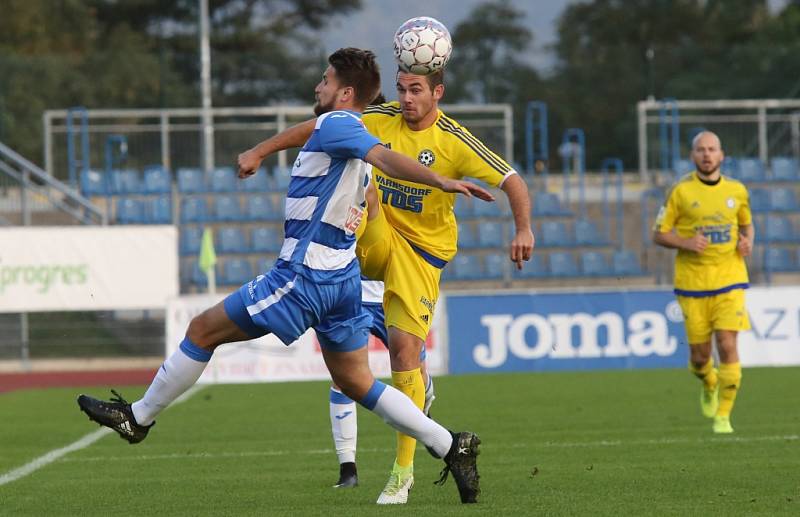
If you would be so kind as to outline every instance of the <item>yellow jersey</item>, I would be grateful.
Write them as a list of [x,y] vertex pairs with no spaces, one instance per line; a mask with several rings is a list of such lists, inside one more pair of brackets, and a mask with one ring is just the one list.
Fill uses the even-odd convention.
[[[362,119],[368,131],[382,142],[387,148],[415,159],[436,173],[449,178],[459,179],[465,176],[475,178],[495,187],[500,186],[506,177],[515,172],[509,164],[490,150],[464,127],[439,111],[436,122],[428,128],[418,131],[410,129],[403,118],[399,102],[391,102],[382,105],[370,106],[364,111]],[[457,227],[453,209],[456,195],[424,185],[395,179],[377,169],[373,169],[373,178],[387,221],[421,254],[428,254],[441,261],[450,261],[456,253],[457,237]]]
[[709,244],[701,254],[679,249],[675,261],[675,294],[696,297],[712,296],[736,289],[748,287],[749,277],[744,259],[737,251],[739,227],[752,224],[747,188],[738,181],[721,176],[720,181],[713,185],[703,183],[697,176],[697,172],[693,171],[680,179],[672,188],[656,219],[654,231],[667,233],[674,229],[680,237],[689,238],[701,231],[707,238]]

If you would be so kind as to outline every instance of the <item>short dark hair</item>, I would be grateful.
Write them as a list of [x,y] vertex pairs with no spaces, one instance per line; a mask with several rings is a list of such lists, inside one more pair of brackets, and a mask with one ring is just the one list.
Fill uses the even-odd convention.
[[388,101],[382,93],[378,93],[378,94],[370,103],[370,105],[377,105],[384,104]]
[[[437,85],[444,84],[444,68],[441,68],[436,71],[429,74],[423,76],[428,84],[432,92]],[[414,73],[412,72],[408,72],[398,67],[397,74],[401,72],[406,73]]]
[[380,71],[373,52],[351,47],[339,49],[330,55],[328,59],[329,64],[335,69],[338,80],[342,86],[348,86],[353,88],[355,92],[355,103],[361,107],[365,107],[376,97],[380,90]]

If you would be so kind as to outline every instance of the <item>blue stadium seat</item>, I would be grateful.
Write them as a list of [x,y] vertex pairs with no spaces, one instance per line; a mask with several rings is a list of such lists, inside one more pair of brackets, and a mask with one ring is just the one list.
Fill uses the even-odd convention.
[[772,211],[796,211],[800,206],[798,203],[794,190],[786,188],[777,188],[770,191],[770,203]]
[[225,285],[241,285],[246,283],[254,278],[252,263],[248,260],[241,258],[237,258],[235,259],[228,259],[224,262],[222,270],[222,276],[220,279],[220,284]]
[[113,195],[139,194],[142,190],[141,178],[136,170],[128,169],[119,170],[115,169],[110,171],[108,181],[109,189],[109,193]]
[[153,165],[145,167],[143,174],[143,192],[147,194],[152,194],[171,193],[172,189],[172,180],[170,172],[162,167],[161,165]]
[[721,166],[721,172],[725,175],[735,178],[739,178],[739,160],[733,157],[727,156],[722,160]]
[[118,224],[145,224],[144,205],[140,200],[124,197],[122,198],[118,198],[116,202],[116,220]]
[[461,222],[457,222],[458,236],[458,248],[473,248],[478,246],[478,242],[475,236],[472,224]]
[[230,192],[237,191],[239,186],[239,181],[233,168],[229,167],[219,167],[212,170],[210,174],[210,190],[214,192]]
[[749,190],[750,206],[752,212],[757,213],[768,212],[770,209],[770,194],[768,190],[759,188],[754,188]]
[[[206,273],[200,269],[198,261],[193,261],[191,266],[191,272],[190,279],[192,284],[205,288],[208,282]],[[214,269],[216,279],[220,279],[220,269],[218,264]]]
[[674,162],[673,167],[674,172],[679,178],[695,169],[695,165],[691,160],[683,159],[679,159]]
[[546,192],[536,192],[534,196],[533,205],[533,214],[536,216],[569,216],[573,214],[567,209],[562,207],[559,199],[555,194]]
[[738,179],[746,183],[754,183],[766,181],[766,176],[763,164],[759,158],[742,158],[738,160]]
[[264,221],[281,220],[281,215],[274,207],[269,195],[264,194],[262,195],[251,195],[247,197],[246,204],[246,219],[254,221]]
[[253,228],[250,233],[251,251],[259,253],[278,253],[282,246],[284,238],[281,232],[274,228],[262,227],[258,228]]
[[785,157],[776,157],[771,160],[772,178],[775,181],[796,181],[800,179],[800,169],[798,166],[798,162],[796,159]]
[[610,244],[609,239],[598,228],[593,221],[587,220],[576,220],[574,224],[574,241],[577,246],[606,246]]
[[789,249],[785,248],[780,248],[768,247],[765,251],[764,260],[765,270],[772,272],[785,272],[797,270],[797,266],[794,262]]
[[610,275],[610,269],[605,255],[599,252],[593,251],[588,251],[581,254],[581,270],[584,275],[593,277],[606,276]]
[[772,215],[766,219],[763,231],[765,240],[769,242],[797,242],[797,237],[795,234],[793,226],[790,220],[786,217]]
[[178,191],[182,193],[201,193],[207,191],[205,175],[202,170],[194,168],[179,168],[177,171],[177,181]]
[[263,167],[258,169],[254,175],[239,181],[240,190],[247,192],[255,192],[264,193],[270,190],[270,179],[267,174],[266,170]]
[[612,273],[617,276],[635,276],[642,275],[643,273],[640,263],[634,252],[627,250],[615,251],[612,258]]
[[273,170],[273,183],[275,187],[275,190],[283,192],[287,190],[291,179],[291,168],[287,167],[288,168],[275,167]]
[[179,245],[179,252],[181,256],[185,256],[198,255],[200,250],[203,232],[203,228],[199,226],[184,226],[180,228]]
[[145,222],[152,224],[171,224],[173,216],[172,211],[172,198],[170,194],[165,194],[150,198],[145,201]]
[[512,264],[512,277],[517,278],[546,278],[549,274],[546,259],[544,255],[535,251],[534,252],[529,262],[523,262],[523,270],[517,270],[516,266]]
[[239,198],[237,195],[218,195],[213,198],[214,214],[215,221],[238,221],[243,219]]
[[473,199],[473,213],[475,217],[490,218],[496,218],[508,216],[509,211],[502,197],[501,197],[492,202],[488,202],[477,199]]
[[180,219],[181,223],[188,223],[205,222],[208,218],[208,212],[206,199],[202,197],[185,197],[181,200]]
[[94,170],[89,170],[80,175],[80,183],[81,191],[84,196],[104,196],[108,194],[108,187],[106,183],[106,179],[104,173]]
[[542,241],[541,245],[544,247],[568,247],[573,245],[570,233],[567,231],[567,227],[565,223],[560,221],[544,221],[541,226],[541,231],[540,233]]
[[454,212],[457,219],[469,218],[473,217],[474,213],[473,208],[473,200],[461,195],[457,195],[454,208]]
[[507,255],[500,253],[491,253],[484,256],[484,272],[483,277],[487,279],[500,279],[504,278],[506,269],[511,263]]
[[574,277],[579,275],[578,267],[572,253],[566,252],[552,252],[549,257],[550,265],[550,275],[556,277]]
[[448,267],[453,267],[453,280],[468,280],[481,278],[482,274],[482,269],[479,257],[477,255],[460,253],[453,259]]
[[216,245],[217,243],[216,250],[218,253],[229,254],[245,253],[249,252],[243,231],[237,227],[224,227],[217,231]]
[[503,223],[484,221],[478,222],[477,231],[478,244],[482,247],[501,247],[505,245],[504,238]]

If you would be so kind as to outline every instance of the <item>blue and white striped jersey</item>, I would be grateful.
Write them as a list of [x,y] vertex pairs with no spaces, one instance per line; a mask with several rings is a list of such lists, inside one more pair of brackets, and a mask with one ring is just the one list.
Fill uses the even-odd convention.
[[314,131],[294,162],[287,194],[285,213],[285,237],[277,265],[288,265],[293,271],[319,283],[339,282],[360,272],[355,253],[356,238],[354,234],[359,225],[365,209],[365,191],[370,179],[372,166],[363,161],[369,150],[380,142],[366,131],[358,113],[347,111],[333,111],[318,117]]

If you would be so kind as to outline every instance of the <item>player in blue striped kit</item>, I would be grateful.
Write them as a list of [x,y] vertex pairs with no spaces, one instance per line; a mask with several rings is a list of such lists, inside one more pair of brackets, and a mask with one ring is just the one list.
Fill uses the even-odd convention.
[[130,405],[120,397],[108,402],[80,394],[78,406],[93,420],[112,429],[131,444],[143,441],[158,414],[197,381],[219,344],[246,340],[272,333],[288,346],[309,328],[314,328],[333,381],[347,396],[382,417],[390,426],[425,443],[446,461],[441,482],[452,471],[463,503],[476,502],[479,489],[476,461],[480,439],[471,432],[452,433],[423,414],[405,394],[375,379],[370,371],[366,347],[371,320],[361,303],[360,268],[355,254],[356,232],[366,207],[365,190],[369,183],[372,164],[393,176],[442,189],[492,200],[491,194],[475,185],[437,175],[413,160],[389,150],[367,132],[359,117],[362,110],[378,93],[381,78],[372,52],[349,48],[331,54],[327,68],[315,90],[317,122],[313,132],[294,164],[286,202],[285,239],[275,266],[193,319],[179,348],[162,365],[142,399]]

